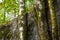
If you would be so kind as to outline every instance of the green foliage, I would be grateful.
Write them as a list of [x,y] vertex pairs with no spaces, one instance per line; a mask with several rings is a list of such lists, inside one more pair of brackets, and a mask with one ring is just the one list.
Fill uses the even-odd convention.
[[33,9],[33,0],[26,0],[25,3],[25,7],[27,12],[31,12]]
[[[4,1],[0,2],[0,24],[9,22],[11,20],[15,18],[17,18],[15,17],[19,15],[19,13],[20,9],[19,11],[19,5],[20,5],[18,1],[19,0],[2,0]],[[26,12],[29,12],[33,11],[33,0],[25,0],[25,8]]]
[[2,24],[4,20],[4,9],[3,7],[0,11],[0,24]]
[[[11,20],[16,17],[17,14],[18,16],[19,12],[19,4],[18,0],[5,0],[2,2],[0,2],[0,24],[5,23]],[[5,21],[4,22],[4,20],[5,20]]]

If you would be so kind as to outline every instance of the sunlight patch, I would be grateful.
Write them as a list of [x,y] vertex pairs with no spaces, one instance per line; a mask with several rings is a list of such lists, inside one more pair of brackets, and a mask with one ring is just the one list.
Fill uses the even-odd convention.
[[4,2],[2,1],[4,0],[0,0],[0,3]]

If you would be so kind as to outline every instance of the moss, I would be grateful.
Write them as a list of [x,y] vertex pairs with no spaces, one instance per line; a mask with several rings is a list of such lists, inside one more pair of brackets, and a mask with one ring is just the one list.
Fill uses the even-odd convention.
[[58,40],[58,32],[57,29],[58,31],[57,27],[58,29],[57,22],[56,11],[55,12],[54,0],[49,0],[48,3],[49,3],[50,13],[51,17],[52,29],[52,34],[53,40]]

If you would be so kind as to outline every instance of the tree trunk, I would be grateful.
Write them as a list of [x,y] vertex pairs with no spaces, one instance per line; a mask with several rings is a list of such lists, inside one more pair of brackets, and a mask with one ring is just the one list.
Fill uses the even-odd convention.
[[48,0],[50,11],[51,18],[52,28],[52,36],[53,40],[59,40],[58,37],[58,27],[57,23],[56,14],[54,2],[54,0]]
[[[38,24],[38,29],[40,36],[40,40],[49,40],[49,36],[47,30],[47,26],[48,28],[47,23],[46,18],[47,20],[46,16],[45,5],[45,4],[44,0],[39,0],[41,1],[37,0],[36,1],[36,5],[35,3],[36,7],[34,9],[35,16]],[[39,3],[38,4],[38,2],[39,2]]]

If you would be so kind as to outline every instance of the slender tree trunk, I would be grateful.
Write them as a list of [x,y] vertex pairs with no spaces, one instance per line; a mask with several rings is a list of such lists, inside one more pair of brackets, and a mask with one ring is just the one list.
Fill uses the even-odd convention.
[[39,0],[41,1],[37,0],[36,1],[36,5],[35,3],[36,7],[37,8],[34,8],[35,13],[34,11],[35,15],[35,16],[37,20],[38,25],[38,29],[40,36],[40,40],[49,40],[49,36],[47,30],[48,24],[47,26],[46,15],[45,6],[44,2],[45,4],[44,0]]
[[20,32],[20,40],[26,40],[26,16],[27,16],[25,12],[26,12],[25,7],[25,0],[20,0],[20,11],[19,15],[20,15],[18,18],[18,24]]
[[48,0],[50,11],[51,18],[52,28],[52,36],[53,40],[59,40],[58,37],[58,28],[57,24],[56,13],[54,4],[54,0]]
[[52,40],[52,33],[51,22],[50,10],[49,9],[48,0],[44,0],[45,8],[45,13],[47,25],[47,29],[48,35],[49,40]]
[[46,15],[45,11],[46,13],[45,8],[45,4],[44,0],[41,0],[42,7],[41,16],[42,27],[44,32],[43,31],[43,36],[42,40],[49,40],[48,32],[47,31],[47,26],[48,28],[46,19]]

